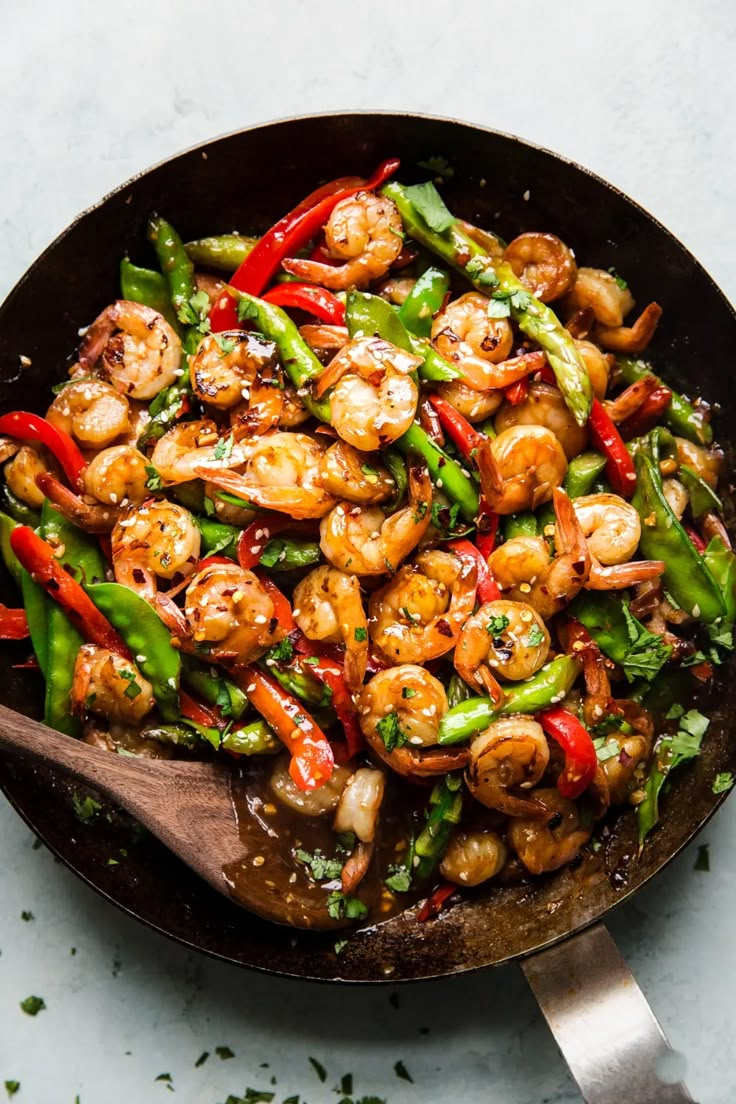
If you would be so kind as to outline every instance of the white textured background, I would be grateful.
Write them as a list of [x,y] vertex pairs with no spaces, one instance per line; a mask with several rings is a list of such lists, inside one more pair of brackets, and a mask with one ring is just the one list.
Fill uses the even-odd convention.
[[[576,159],[606,177],[649,208],[693,250],[732,299],[736,298],[733,207],[736,16],[731,0],[643,0],[499,3],[494,0],[375,0],[361,5],[313,0],[140,2],[0,0],[0,298],[41,250],[84,207],[146,165],[217,133],[291,113],[348,108],[407,109],[454,116],[511,131]],[[357,1095],[374,1093],[392,1103],[577,1104],[580,1100],[517,969],[511,967],[466,978],[400,989],[397,1009],[388,989],[346,990],[270,980],[194,957],[117,914],[41,851],[5,804],[0,810],[0,1078],[21,1080],[20,1104],[125,1104],[156,1104],[170,1097],[156,1075],[170,1071],[178,1098],[190,1104],[216,1104],[248,1085],[265,1089],[272,1074],[278,1077],[276,1102],[297,1091],[311,1104],[337,1100],[330,1089],[344,1072],[354,1072]],[[610,926],[675,1046],[687,1056],[687,1081],[699,1104],[730,1104],[736,1096],[733,914],[736,906],[735,801],[702,834],[711,852],[711,873],[693,872],[693,848],[611,919]],[[192,1068],[201,1051],[228,1044],[237,1057]],[[31,992],[44,996],[48,1009],[32,1020],[17,1005]],[[321,1086],[307,1062],[312,1054],[329,1068],[329,1080]],[[403,1059],[416,1085],[396,1079],[392,1066]],[[35,921],[21,921],[23,909],[33,910]]]

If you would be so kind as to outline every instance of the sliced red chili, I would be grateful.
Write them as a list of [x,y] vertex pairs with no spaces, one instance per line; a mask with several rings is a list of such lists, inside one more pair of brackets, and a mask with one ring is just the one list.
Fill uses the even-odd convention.
[[458,890],[457,886],[449,882],[445,882],[438,886],[433,891],[423,904],[417,916],[417,921],[422,923],[437,916],[439,914],[446,903]]
[[340,326],[345,324],[345,304],[328,290],[317,285],[297,282],[289,282],[277,285],[264,293],[263,299],[282,308],[299,309],[309,313],[325,323]]
[[0,639],[7,640],[18,640],[28,638],[29,632],[25,609],[12,609],[0,604]]
[[589,732],[575,715],[561,707],[554,707],[537,714],[537,719],[546,733],[558,742],[565,752],[565,765],[557,781],[557,789],[563,797],[574,799],[580,796],[593,780],[597,766],[597,754]]
[[626,447],[619,432],[599,400],[594,397],[588,424],[593,447],[607,457],[607,461],[605,470],[607,478],[614,492],[625,498],[630,498],[636,489],[636,474],[633,460]]
[[55,457],[61,466],[73,490],[79,490],[81,475],[87,465],[85,460],[77,445],[68,434],[54,426],[45,419],[33,413],[22,411],[16,411],[0,416],[0,434],[44,445]]

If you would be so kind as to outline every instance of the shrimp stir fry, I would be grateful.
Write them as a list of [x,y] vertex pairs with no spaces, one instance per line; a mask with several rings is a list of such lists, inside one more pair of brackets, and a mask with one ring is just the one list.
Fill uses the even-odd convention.
[[[48,682],[44,721],[94,747],[130,755],[235,760],[248,797],[241,814],[261,832],[264,883],[294,916],[301,893],[324,926],[390,917],[446,881],[417,914],[422,922],[454,886],[484,888],[553,873],[586,855],[586,872],[622,806],[636,807],[641,844],[667,808],[673,740],[694,748],[709,723],[689,702],[729,653],[736,596],[736,557],[719,498],[724,455],[713,437],[708,404],[672,392],[657,363],[640,360],[662,318],[657,302],[636,304],[637,272],[615,273],[608,251],[582,258],[548,228],[518,228],[510,243],[445,211],[432,183],[407,188],[389,179],[399,163],[387,160],[371,179],[347,176],[322,186],[257,240],[227,233],[187,244],[158,215],[149,228],[170,303],[149,304],[150,286],[123,265],[123,293],[91,322],[43,418],[21,411],[0,417],[0,546],[28,610],[6,610],[10,636],[26,621]],[[67,614],[38,625],[37,593],[36,580]]]

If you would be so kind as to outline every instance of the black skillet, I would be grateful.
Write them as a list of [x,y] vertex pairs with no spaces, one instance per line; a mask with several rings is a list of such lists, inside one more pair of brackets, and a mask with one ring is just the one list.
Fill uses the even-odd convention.
[[[146,264],[145,224],[150,211],[159,210],[189,239],[224,230],[262,231],[323,180],[347,174],[366,174],[387,156],[401,156],[401,180],[426,179],[429,159],[442,156],[452,166],[442,191],[451,210],[510,239],[525,229],[551,230],[572,246],[581,262],[625,273],[641,305],[655,299],[664,307],[664,317],[650,353],[670,383],[720,405],[715,435],[731,452],[736,400],[729,369],[736,340],[736,316],[707,273],[669,232],[619,191],[575,164],[512,137],[452,121],[410,115],[357,113],[294,119],[252,128],[187,151],[136,177],[78,218],[38,259],[0,308],[0,411],[21,407],[42,412],[78,340],[78,330],[118,295],[118,261],[125,254]],[[662,822],[637,860],[633,815],[625,811],[616,821],[599,871],[589,876],[567,870],[524,886],[483,889],[430,924],[399,917],[358,935],[338,958],[333,951],[334,936],[304,933],[274,926],[229,904],[150,838],[130,847],[130,827],[121,821],[81,828],[69,805],[67,784],[43,771],[2,760],[0,778],[5,794],[30,826],[72,870],[125,911],[166,935],[232,963],[288,976],[347,981],[392,981],[438,977],[533,954],[588,927],[587,933],[524,961],[524,967],[588,1101],[603,1104],[619,1099],[660,1104],[690,1099],[682,1086],[662,1086],[649,1069],[665,1044],[640,993],[602,926],[589,927],[656,874],[698,831],[723,800],[710,789],[716,773],[736,769],[736,745],[729,737],[729,714],[736,702],[733,671],[722,667],[710,712],[713,719],[701,756],[678,779],[664,805]],[[25,654],[20,646],[0,652],[4,704],[39,717],[39,676],[10,666]],[[628,1034],[611,1040],[608,998],[625,999]],[[106,859],[123,845],[129,852],[125,863],[110,869]],[[594,1034],[595,1072],[584,1063]],[[20,355],[30,358],[30,366],[20,368]],[[574,1045],[583,1032],[586,1048]]]

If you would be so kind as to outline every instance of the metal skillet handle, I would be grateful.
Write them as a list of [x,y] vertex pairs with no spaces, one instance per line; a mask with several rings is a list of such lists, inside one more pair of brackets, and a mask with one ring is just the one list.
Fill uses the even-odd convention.
[[597,924],[574,937],[524,959],[521,966],[567,1064],[587,1104],[692,1104],[693,1099],[683,1082],[667,1083],[660,1079],[656,1070],[666,1065],[668,1055],[675,1056],[659,1023],[615,943],[603,925]]

